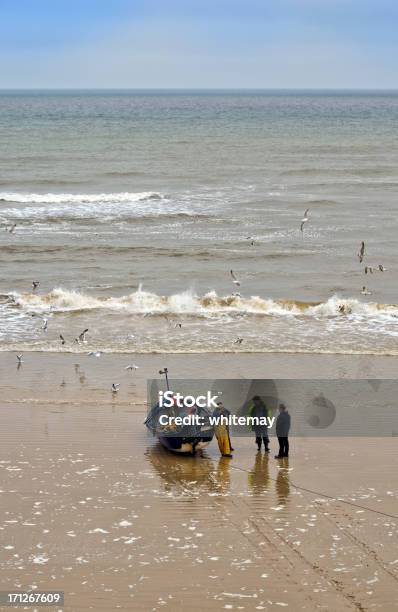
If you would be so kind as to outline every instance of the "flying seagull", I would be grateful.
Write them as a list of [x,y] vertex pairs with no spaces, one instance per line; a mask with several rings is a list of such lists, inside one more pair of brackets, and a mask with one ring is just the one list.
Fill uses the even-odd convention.
[[387,271],[387,268],[386,268],[381,264],[378,265],[378,269],[380,272],[384,272]]
[[96,357],[97,358],[101,357],[102,353],[102,351],[90,351],[88,354],[88,356]]
[[33,291],[34,291],[39,287],[40,283],[40,281],[33,281],[32,284]]
[[48,327],[48,320],[49,319],[45,318],[43,320],[42,330],[45,331],[47,331]]
[[9,232],[10,234],[14,233],[15,229],[16,229],[17,225],[18,224],[14,223],[9,230]]
[[371,292],[367,290],[366,286],[363,286],[361,292],[362,295],[371,295]]
[[339,305],[338,309],[341,314],[351,314],[352,312],[352,307],[344,303]]
[[87,328],[79,335],[78,340],[80,342],[85,343],[86,341],[86,335],[89,330]]
[[61,344],[64,345],[65,345],[66,341],[62,334],[60,334],[59,337],[61,341]]
[[240,344],[238,345],[242,344],[243,340],[243,338],[239,337],[234,341],[234,344]]
[[240,286],[241,283],[240,282],[235,275],[232,269],[230,270],[230,274],[232,278],[233,282],[236,286]]
[[139,366],[134,364],[132,364],[127,366],[126,365],[125,370],[129,370],[131,371],[139,369]]
[[358,254],[359,261],[361,264],[363,260],[365,255],[365,243],[363,240],[361,243],[360,250]]
[[23,354],[20,354],[16,356],[18,364],[19,367],[23,362]]
[[117,393],[119,390],[120,384],[116,383],[112,383],[112,389],[111,387],[112,393]]
[[307,223],[309,219],[309,218],[308,214],[310,209],[308,208],[307,208],[304,213],[302,220],[301,219],[300,231],[303,232],[304,227],[305,223]]

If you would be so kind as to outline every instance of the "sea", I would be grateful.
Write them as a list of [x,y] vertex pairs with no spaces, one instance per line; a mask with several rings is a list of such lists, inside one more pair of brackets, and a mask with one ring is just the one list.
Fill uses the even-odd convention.
[[[0,91],[0,350],[78,352],[101,351],[110,353],[275,352],[398,355],[398,92],[296,91],[67,91]],[[362,241],[366,244],[362,263],[358,255]],[[309,220],[300,228],[306,208]]]

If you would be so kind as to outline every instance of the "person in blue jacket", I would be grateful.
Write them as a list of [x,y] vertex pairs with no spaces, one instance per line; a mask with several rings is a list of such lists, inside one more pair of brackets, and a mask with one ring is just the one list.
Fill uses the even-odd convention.
[[290,415],[285,405],[282,402],[279,406],[279,412],[278,416],[276,420],[276,434],[278,438],[279,446],[279,454],[274,457],[278,459],[289,456],[289,443],[288,436],[290,428],[291,422]]

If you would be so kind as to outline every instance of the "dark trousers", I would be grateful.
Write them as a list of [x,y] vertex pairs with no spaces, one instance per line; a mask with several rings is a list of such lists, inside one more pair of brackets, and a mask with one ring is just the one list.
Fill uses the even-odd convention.
[[269,442],[269,438],[265,436],[261,437],[262,436],[256,436],[256,442],[259,448],[261,448],[261,445],[263,439],[265,449],[266,448],[268,448]]
[[289,445],[288,436],[284,437],[278,436],[279,448],[279,457],[287,457],[289,453]]

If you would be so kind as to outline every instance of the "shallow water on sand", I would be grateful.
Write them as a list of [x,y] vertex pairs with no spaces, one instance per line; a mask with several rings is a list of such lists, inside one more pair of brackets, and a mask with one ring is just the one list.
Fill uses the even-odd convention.
[[[290,460],[280,462],[257,451],[253,438],[234,438],[234,459],[220,458],[215,440],[197,457],[179,457],[166,452],[144,428],[146,380],[165,364],[163,356],[138,355],[133,358],[140,367],[135,373],[125,372],[126,356],[109,354],[98,359],[85,356],[27,353],[19,370],[12,354],[0,354],[1,385],[0,418],[0,567],[3,589],[64,589],[67,610],[108,610],[196,609],[199,600],[201,609],[277,610],[282,606],[295,610],[386,610],[395,605],[398,564],[396,551],[398,494],[395,473],[396,438],[338,439],[292,439]],[[354,376],[362,373],[372,377],[395,371],[394,359],[340,356],[288,356],[179,355],[166,357],[169,370],[190,377],[194,371],[209,377],[260,375],[266,370],[270,376],[286,377],[294,370],[297,376]],[[120,392],[114,396],[110,391],[111,382],[121,382]],[[276,441],[271,439],[271,452],[276,452]]]
[[[398,317],[396,223],[398,95],[394,94],[246,93],[224,94],[74,93],[0,94],[0,224],[0,251],[3,263],[0,290],[0,349],[80,351],[99,347],[110,351],[167,352],[212,351],[309,352],[397,354]],[[88,326],[88,345],[78,345],[74,338]],[[310,219],[301,234],[299,227],[304,210],[310,207]],[[362,239],[366,243],[365,260],[360,265],[357,254]],[[47,332],[43,332],[40,316],[49,319]],[[242,284],[232,284],[231,268]],[[372,274],[364,274],[365,264],[376,269]],[[366,285],[371,295],[360,295],[361,286]],[[33,280],[41,281],[37,291],[32,291]],[[61,332],[68,341],[63,346],[58,339]],[[388,271],[376,270],[381,263]]]
[[215,443],[197,457],[177,457],[164,450],[145,433],[142,422],[145,414],[133,406],[57,405],[31,406],[17,402],[1,409],[1,500],[0,523],[2,538],[0,561],[3,589],[64,589],[66,608],[77,610],[181,609],[201,604],[201,609],[276,610],[284,606],[295,610],[338,609],[386,610],[394,602],[398,577],[396,552],[397,520],[387,515],[396,513],[398,492],[389,475],[395,451],[393,440],[383,440],[383,454],[377,442],[366,440],[293,440],[291,459],[279,462],[255,450],[254,439],[236,439],[234,459],[219,458]]

